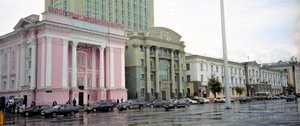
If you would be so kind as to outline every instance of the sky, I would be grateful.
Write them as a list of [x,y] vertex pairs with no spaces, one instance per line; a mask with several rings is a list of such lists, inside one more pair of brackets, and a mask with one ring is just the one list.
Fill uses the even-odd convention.
[[[255,60],[259,63],[265,63],[276,62],[280,60],[284,61],[289,60],[291,56],[296,56],[300,58],[300,29],[299,16],[300,0],[224,0],[227,44],[227,51],[229,60],[238,62],[251,61]],[[160,27],[166,27],[173,30],[182,36],[181,40],[185,42],[186,47],[184,52],[195,54],[209,56],[217,58],[222,58],[223,55],[222,50],[220,7],[219,0],[154,0],[154,12],[155,26]],[[44,0],[2,0],[0,4],[0,17],[1,21],[0,28],[0,36],[12,31],[14,27],[20,19],[31,14],[41,14],[44,10]]]

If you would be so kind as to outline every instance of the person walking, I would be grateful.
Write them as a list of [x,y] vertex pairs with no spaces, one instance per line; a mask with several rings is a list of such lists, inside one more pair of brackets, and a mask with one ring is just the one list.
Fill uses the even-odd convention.
[[66,104],[71,104],[69,99]]
[[57,105],[57,102],[55,101],[54,100],[52,105],[55,106]]
[[36,104],[33,100],[31,103],[31,107],[35,107],[36,105]]
[[73,102],[73,106],[76,106],[76,99],[74,98],[72,102]]

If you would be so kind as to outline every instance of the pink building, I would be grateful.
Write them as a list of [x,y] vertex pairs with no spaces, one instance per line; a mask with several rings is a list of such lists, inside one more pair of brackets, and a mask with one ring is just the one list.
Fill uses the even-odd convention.
[[56,9],[50,8],[49,11],[42,14],[43,18],[40,22],[38,15],[32,15],[21,19],[14,28],[14,31],[0,37],[0,83],[0,96],[8,96],[24,98],[25,103],[30,104],[32,100],[39,104],[51,104],[55,100],[59,104],[63,104],[70,100],[76,99],[77,103],[81,105],[107,99],[127,99],[127,90],[125,87],[125,72],[124,55],[125,41],[124,32],[120,25],[98,19],[90,18]]

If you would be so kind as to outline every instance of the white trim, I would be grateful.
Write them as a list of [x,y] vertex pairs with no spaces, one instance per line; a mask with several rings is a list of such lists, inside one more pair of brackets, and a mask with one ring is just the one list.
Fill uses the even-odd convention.
[[51,70],[52,66],[52,39],[51,37],[47,37],[47,41],[46,46],[47,44],[46,49],[47,47],[46,52],[47,52],[46,55],[46,86],[51,86],[51,78],[52,68]]
[[92,88],[95,88],[96,86],[96,48],[92,48]]
[[67,84],[68,80],[68,40],[64,39],[63,40],[63,55],[62,62],[63,60],[62,65],[62,86],[63,88],[67,88],[68,86],[68,82]]
[[3,59],[2,61],[3,57],[2,59],[3,55],[2,57],[3,53],[1,48],[0,50],[0,90],[2,90],[2,69],[3,65],[2,67],[3,63],[2,65]]
[[[106,87],[110,88],[111,87],[110,84],[111,86],[110,82],[110,78],[111,80],[110,75],[110,71],[111,73],[110,68],[110,56],[109,58],[110,54],[110,49],[112,48],[106,48],[106,58],[105,59],[106,63],[106,67],[105,65],[106,69]],[[102,70],[104,69],[100,70],[100,71],[104,71]]]
[[45,44],[47,40],[46,36],[45,38],[44,36],[44,41],[40,42],[41,46],[41,87],[44,87],[45,85]]
[[5,46],[0,47],[0,50],[5,49],[11,47],[13,47],[17,45],[22,44],[22,42],[15,42],[17,43],[13,43]]
[[31,56],[31,82],[30,89],[34,89],[36,85],[36,46],[37,44],[35,40],[32,41]]
[[[16,65],[15,70],[16,68],[16,73],[15,82],[16,80],[15,85],[15,89],[18,90],[20,86],[19,85],[19,62],[20,64],[19,59],[20,46],[17,47],[16,58]],[[0,75],[0,81],[1,79],[1,73]],[[0,83],[1,85],[1,80]]]
[[114,71],[114,65],[115,67],[114,58],[114,48],[110,48],[110,72],[111,86],[109,87],[114,88],[115,87],[115,83],[114,76],[115,76]]
[[121,49],[121,73],[122,71],[121,76],[122,80],[121,81],[121,88],[125,88],[125,54],[124,49]]
[[[95,45],[102,46],[106,45],[108,41],[107,40],[106,41],[104,37],[102,40],[104,41],[96,41],[100,39],[99,38],[91,39],[75,38],[71,37],[67,37],[60,35],[45,33],[38,35],[38,38],[47,37],[45,36],[53,38],[58,38],[66,40],[78,42],[86,44],[90,44]],[[76,36],[75,34],[74,36]]]
[[[99,79],[98,79],[100,84],[100,88],[104,88],[104,48],[106,47],[99,47],[100,56],[99,54],[100,58],[98,59],[100,60],[99,63],[99,69],[100,67],[99,74]],[[108,83],[108,78],[107,81]]]
[[72,84],[71,84],[73,88],[76,88],[77,86],[77,46],[78,42],[73,41],[72,44]]
[[11,58],[11,48],[9,48],[9,53],[6,55],[8,55],[8,59],[7,63],[8,65],[7,70],[8,68],[7,75],[7,80],[6,89],[9,89],[10,87],[10,80],[11,82],[10,78],[11,66],[11,60],[10,62]]

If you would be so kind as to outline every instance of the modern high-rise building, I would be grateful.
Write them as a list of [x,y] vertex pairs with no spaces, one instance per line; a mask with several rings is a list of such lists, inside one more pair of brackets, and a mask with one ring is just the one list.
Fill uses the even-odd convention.
[[95,18],[99,18],[111,22],[118,23],[123,25],[126,31],[142,31],[149,28],[154,26],[154,17],[153,0],[45,0],[45,11],[47,11],[49,6],[67,11],[76,13],[82,15]]

